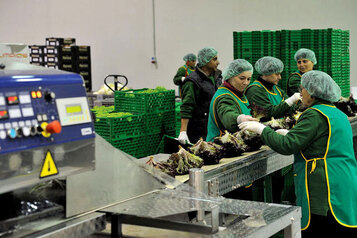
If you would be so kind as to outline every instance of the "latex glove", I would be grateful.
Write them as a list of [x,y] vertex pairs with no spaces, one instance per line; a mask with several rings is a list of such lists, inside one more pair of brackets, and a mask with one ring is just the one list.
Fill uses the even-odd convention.
[[244,131],[244,130],[248,130],[256,133],[260,135],[266,126],[256,121],[248,121],[244,122],[243,121],[240,125],[239,123],[239,128]]
[[238,125],[243,122],[248,121],[257,121],[257,119],[252,117],[253,116],[241,114],[237,117],[237,121]]
[[186,144],[190,143],[189,139],[187,135],[187,132],[185,131],[181,131],[179,135],[178,140],[181,144]]
[[301,99],[300,93],[294,93],[292,96],[285,100],[286,103],[290,106],[291,106],[297,101]]
[[288,132],[289,134],[289,130],[285,129],[279,129],[275,131],[277,133],[285,136]]
[[181,78],[182,82],[185,80],[185,77],[183,77]]

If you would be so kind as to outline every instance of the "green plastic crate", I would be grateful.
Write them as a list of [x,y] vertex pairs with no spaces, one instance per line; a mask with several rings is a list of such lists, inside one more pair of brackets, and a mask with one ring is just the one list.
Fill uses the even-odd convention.
[[108,140],[113,140],[124,139],[129,138],[135,136],[146,136],[146,115],[141,114],[139,115],[134,115],[119,117],[97,117],[94,125],[96,133],[100,135],[104,138]]
[[162,112],[170,110],[174,110],[175,106],[175,90],[170,90],[162,91],[151,93],[142,93],[143,91],[148,90],[146,87],[145,89],[141,89],[121,91],[115,91],[115,111],[122,111],[134,113],[153,113]]

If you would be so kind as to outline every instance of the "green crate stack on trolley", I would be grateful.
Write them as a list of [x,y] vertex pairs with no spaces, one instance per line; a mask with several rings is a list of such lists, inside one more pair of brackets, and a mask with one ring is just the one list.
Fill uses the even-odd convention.
[[144,131],[145,135],[142,139],[142,143],[140,147],[145,153],[144,157],[155,153],[163,135],[175,137],[176,133],[175,103],[175,90],[167,90],[161,87],[157,87],[156,89],[141,89],[122,91],[115,91],[115,111],[123,111],[130,112],[134,114],[138,114],[142,113],[145,117],[144,123]]

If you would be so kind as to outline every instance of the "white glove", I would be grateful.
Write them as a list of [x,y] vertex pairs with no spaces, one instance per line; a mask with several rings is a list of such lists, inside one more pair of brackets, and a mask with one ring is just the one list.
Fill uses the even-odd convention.
[[285,136],[288,132],[289,134],[289,130],[285,129],[279,129],[275,131],[277,133]]
[[181,131],[179,135],[178,140],[181,144],[186,144],[190,143],[189,139],[187,135],[187,132],[185,131]]
[[182,82],[185,80],[185,77],[183,77],[181,78]]
[[257,121],[257,119],[252,117],[253,116],[242,114],[241,114],[237,117],[237,121],[238,125],[243,122],[248,121]]
[[244,131],[244,130],[248,130],[256,133],[260,135],[266,126],[256,121],[248,121],[244,122],[243,121],[240,125],[239,123],[239,128]]
[[294,93],[292,96],[285,100],[286,103],[290,106],[292,106],[296,101],[301,100],[301,98],[300,93]]

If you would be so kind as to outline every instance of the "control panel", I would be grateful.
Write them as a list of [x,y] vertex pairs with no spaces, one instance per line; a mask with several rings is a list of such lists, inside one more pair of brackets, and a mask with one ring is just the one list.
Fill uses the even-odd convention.
[[62,143],[85,139],[94,138],[94,131],[82,77],[77,74],[34,66],[27,66],[27,69],[19,69],[8,67],[0,71],[0,154],[33,148],[36,147]]

